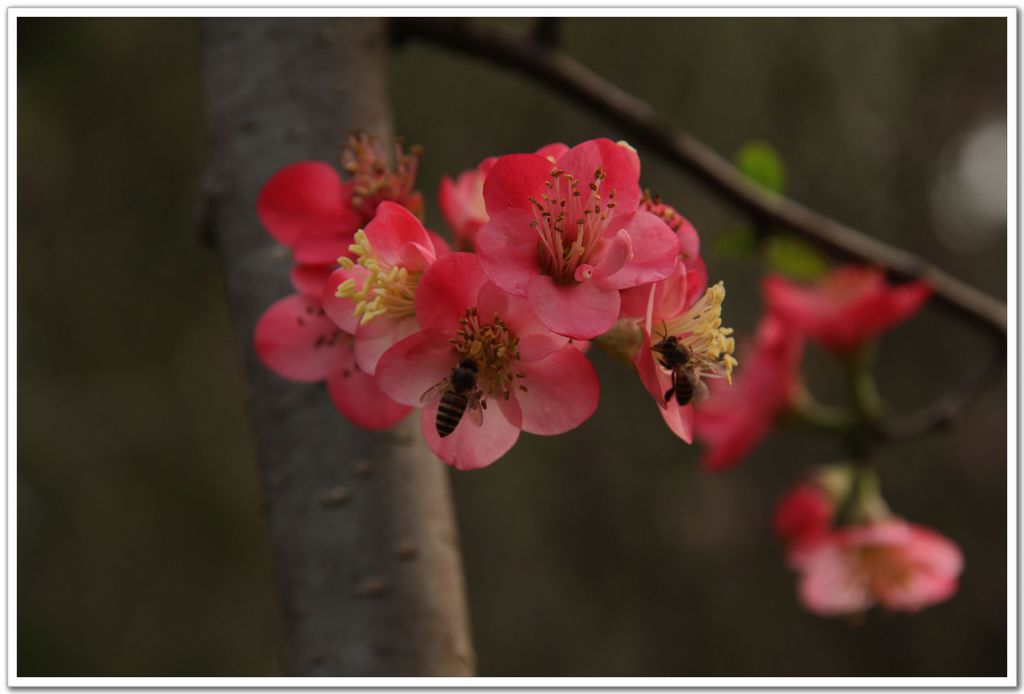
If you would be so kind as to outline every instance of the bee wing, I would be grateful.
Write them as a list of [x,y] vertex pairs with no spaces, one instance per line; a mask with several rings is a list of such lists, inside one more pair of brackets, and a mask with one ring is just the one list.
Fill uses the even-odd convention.
[[694,394],[693,400],[698,402],[707,399],[709,392],[708,386],[703,382],[698,374],[695,373],[691,375],[691,381],[693,386]]
[[478,391],[472,395],[467,407],[466,414],[471,422],[476,426],[481,426],[483,422],[483,409],[481,395]]
[[449,389],[449,379],[445,378],[440,382],[436,384],[423,393],[418,401],[422,404],[428,404],[440,399],[445,392]]

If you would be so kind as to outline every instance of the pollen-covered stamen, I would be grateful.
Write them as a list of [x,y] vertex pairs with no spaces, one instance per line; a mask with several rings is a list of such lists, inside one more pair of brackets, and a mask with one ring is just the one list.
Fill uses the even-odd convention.
[[518,350],[519,339],[496,313],[489,323],[482,323],[475,307],[466,309],[465,317],[459,320],[460,327],[450,342],[459,353],[476,361],[478,368],[478,387],[487,395],[494,397],[500,396],[507,400],[515,387],[525,391],[527,386],[521,384],[515,386],[516,379],[524,378],[525,374],[516,368],[520,358]]
[[403,151],[401,138],[396,138],[394,146],[394,169],[385,151],[374,137],[362,132],[350,133],[341,155],[342,166],[352,179],[353,186],[351,200],[353,208],[367,215],[372,214],[379,202],[387,200],[403,203],[412,193],[418,168],[418,159],[422,152],[420,146],[412,146],[408,152]]
[[697,367],[699,375],[710,377],[724,377],[730,384],[732,369],[739,363],[733,356],[735,345],[733,330],[722,326],[721,309],[725,296],[724,284],[720,282],[706,290],[705,295],[699,300],[685,313],[664,323],[664,329],[667,335],[675,335],[681,344],[691,352],[691,362]]
[[536,230],[539,238],[538,248],[542,271],[560,282],[580,281],[576,270],[582,264],[597,265],[595,255],[602,245],[602,240],[615,206],[615,190],[611,190],[603,202],[601,185],[607,174],[598,166],[590,183],[581,187],[581,180],[566,171],[555,168],[550,171],[551,178],[545,183],[548,191],[537,198],[531,196],[530,201],[533,208],[534,220],[531,224]]
[[363,230],[359,230],[354,237],[355,242],[348,248],[356,257],[355,261],[346,257],[339,258],[338,262],[343,268],[350,269],[358,265],[368,272],[361,284],[354,279],[347,279],[337,287],[336,296],[357,302],[353,313],[365,325],[376,317],[385,315],[396,319],[415,314],[414,297],[422,272],[413,272],[402,266],[389,264],[376,256]]

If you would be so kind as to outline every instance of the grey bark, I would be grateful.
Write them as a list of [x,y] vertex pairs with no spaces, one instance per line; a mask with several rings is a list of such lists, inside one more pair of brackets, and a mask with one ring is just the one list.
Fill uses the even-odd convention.
[[285,629],[285,664],[290,675],[472,675],[473,662],[458,545],[446,470],[423,446],[414,415],[388,433],[366,433],[347,423],[331,406],[323,385],[291,384],[271,373],[255,358],[251,337],[257,319],[272,302],[292,292],[288,279],[289,255],[262,230],[254,209],[259,189],[279,167],[304,159],[335,160],[346,131],[357,127],[384,137],[391,135],[384,72],[385,31],[380,20],[284,19],[209,19],[203,26],[209,142],[206,188],[209,231],[222,254],[230,305],[246,360],[250,406]]

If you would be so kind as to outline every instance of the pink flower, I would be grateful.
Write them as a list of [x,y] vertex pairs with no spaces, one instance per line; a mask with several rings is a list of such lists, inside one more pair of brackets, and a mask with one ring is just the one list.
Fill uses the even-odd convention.
[[[731,382],[731,372],[737,361],[733,358],[734,344],[731,329],[722,327],[721,309],[725,296],[724,286],[721,282],[709,288],[697,302],[687,308],[687,273],[680,264],[669,279],[650,285],[648,306],[639,349],[634,361],[640,379],[659,407],[659,411],[669,429],[687,443],[692,443],[694,424],[693,402],[700,399],[705,391],[704,378],[725,378]],[[688,396],[682,403],[676,383],[682,380],[688,382]],[[681,363],[675,369],[670,357],[674,352]]]
[[708,277],[705,264],[700,254],[700,242],[699,235],[695,227],[673,207],[663,202],[659,196],[653,196],[646,190],[640,204],[641,209],[651,212],[663,220],[676,234],[680,244],[680,259],[687,272],[687,305],[691,305],[703,294],[707,287]]
[[702,463],[706,469],[719,470],[735,464],[752,451],[771,429],[777,415],[790,404],[799,387],[799,367],[803,353],[803,337],[770,313],[762,319],[756,331],[752,350],[744,359],[744,370],[730,389],[715,388],[708,400],[699,406],[696,415],[698,437],[706,446]]
[[801,601],[808,610],[824,616],[858,613],[876,605],[892,610],[913,612],[948,599],[956,592],[963,562],[959,548],[948,539],[928,529],[897,519],[890,519],[878,522],[845,527],[829,533],[808,547],[801,548],[795,560],[795,567],[800,573],[798,592]]
[[[383,390],[396,400],[410,406],[422,405],[421,424],[424,437],[431,450],[446,463],[462,470],[481,468],[493,463],[513,446],[521,431],[550,436],[573,429],[591,416],[598,402],[598,382],[592,366],[580,350],[546,328],[523,298],[509,295],[487,280],[474,254],[454,253],[438,260],[423,275],[415,294],[415,313],[421,329],[393,346],[379,359],[376,375]],[[471,401],[451,433],[442,437],[438,430],[438,401],[428,399],[452,375],[455,368],[468,359],[472,359],[477,371],[476,386],[464,392]],[[479,426],[475,421],[475,410],[483,415]],[[478,398],[482,406],[475,409],[471,403]]]
[[932,292],[925,282],[914,282],[901,285],[890,285],[881,271],[864,266],[847,266],[836,270],[819,283],[809,286],[795,284],[779,276],[770,276],[764,279],[763,291],[768,307],[780,317],[815,341],[838,353],[847,353],[857,349],[867,341],[907,319],[919,310]]
[[[454,181],[446,175],[442,179],[439,192],[439,204],[446,221],[454,233],[457,250],[473,252],[474,248],[474,237],[479,230],[489,219],[484,201],[483,190],[485,177],[497,160],[497,157],[489,157],[481,162],[476,168],[463,171]],[[564,144],[554,143],[541,148],[534,153],[549,159],[553,162],[569,149]]]
[[416,174],[418,153],[414,147],[413,153],[405,154],[396,146],[396,166],[392,171],[385,154],[373,139],[363,134],[352,134],[342,155],[342,163],[351,180],[343,181],[335,169],[324,162],[306,161],[290,165],[275,173],[263,188],[257,202],[257,211],[264,226],[277,241],[291,249],[296,263],[324,266],[333,264],[338,257],[345,254],[355,232],[372,218],[379,203],[388,199],[402,205],[419,215],[423,212],[422,196],[412,190]]
[[322,287],[323,307],[330,319],[345,332],[355,337],[355,357],[362,371],[374,374],[379,357],[395,343],[418,330],[414,300],[418,284],[424,272],[436,259],[437,253],[431,236],[415,216],[400,205],[386,201],[379,204],[374,220],[355,235],[354,242],[348,249],[353,258],[342,257],[337,261],[343,266],[334,271]]
[[537,154],[516,154],[500,157],[485,178],[484,197],[489,220],[477,233],[476,244],[483,270],[491,281],[514,296],[526,297],[541,321],[553,331],[575,339],[589,339],[607,331],[619,316],[621,289],[660,280],[671,274],[677,263],[679,242],[669,227],[655,215],[639,209],[639,159],[629,146],[600,139],[585,142],[563,153],[555,163]]
[[356,366],[351,336],[344,334],[325,314],[321,307],[317,288],[311,278],[293,273],[293,282],[300,293],[283,298],[270,306],[257,323],[254,336],[255,351],[266,366],[285,379],[302,382],[326,381],[329,395],[337,410],[356,425],[373,430],[386,429],[399,422],[411,409],[395,402],[382,392],[373,377],[363,372]]

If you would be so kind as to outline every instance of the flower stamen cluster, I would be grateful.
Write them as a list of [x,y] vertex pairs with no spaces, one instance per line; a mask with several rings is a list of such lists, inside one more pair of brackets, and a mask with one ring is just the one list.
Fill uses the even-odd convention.
[[720,282],[707,289],[703,297],[684,313],[663,323],[666,334],[676,336],[682,345],[690,351],[692,362],[699,366],[699,375],[707,377],[724,377],[730,384],[732,370],[738,363],[734,356],[735,341],[732,336],[733,330],[722,326],[721,310],[725,295],[724,283]]
[[585,196],[580,190],[580,179],[561,169],[553,168],[550,173],[551,179],[544,183],[551,192],[542,194],[539,200],[531,196],[529,200],[533,208],[534,220],[531,225],[538,232],[541,267],[544,272],[559,282],[581,281],[588,278],[592,267],[588,261],[600,245],[615,206],[615,189],[608,192],[608,201],[603,203],[600,187],[607,174],[598,166]]
[[[373,137],[363,132],[357,132],[349,135],[341,156],[342,166],[352,179],[353,187],[351,197],[352,208],[371,216],[378,202],[386,200],[401,202],[411,200],[418,168],[418,160],[423,150],[418,146],[414,146],[404,153],[401,138],[395,138],[394,163],[393,171],[385,151]],[[411,210],[420,216],[422,210]]]
[[414,297],[422,272],[413,272],[402,266],[389,264],[376,256],[364,231],[360,229],[354,236],[355,242],[348,249],[356,256],[356,260],[341,256],[337,261],[342,268],[351,269],[358,265],[368,272],[361,285],[352,277],[337,286],[336,297],[356,301],[354,313],[363,326],[382,314],[398,319],[415,313]]
[[[514,388],[515,380],[526,375],[515,368],[520,359],[518,347],[519,339],[498,315],[494,314],[490,323],[481,324],[476,307],[466,309],[465,317],[459,319],[459,327],[451,341],[454,348],[461,354],[476,360],[484,392],[495,397],[499,395],[508,400]],[[518,388],[523,391],[527,390],[525,385],[520,384]]]

